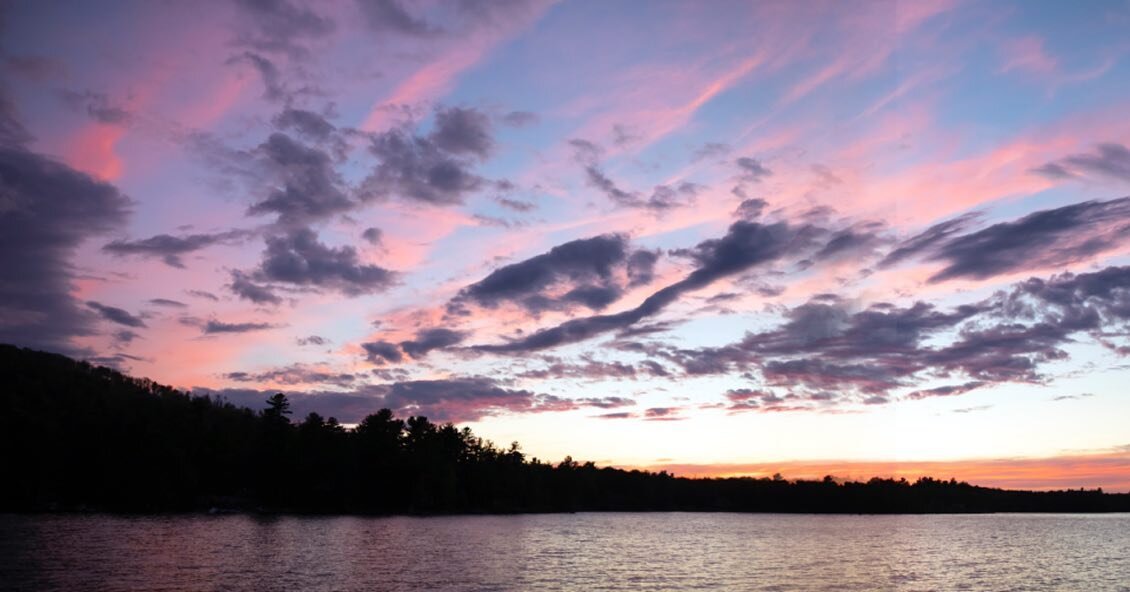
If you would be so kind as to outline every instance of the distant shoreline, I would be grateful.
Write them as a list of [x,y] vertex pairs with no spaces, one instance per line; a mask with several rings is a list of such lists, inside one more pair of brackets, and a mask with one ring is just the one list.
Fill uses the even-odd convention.
[[817,516],[971,516],[994,515],[1055,515],[1070,516],[1093,515],[1130,515],[1130,509],[1087,511],[1003,511],[872,512],[760,511],[708,510],[588,510],[566,511],[413,513],[336,513],[281,511],[225,511],[213,512],[209,510],[163,511],[152,512],[134,511],[119,511],[100,509],[59,509],[53,510],[0,511],[0,515],[33,517],[38,516],[108,516],[132,518],[189,517],[220,517],[233,516],[258,518],[415,518],[476,517],[545,516],[576,514],[721,514],[748,515]]

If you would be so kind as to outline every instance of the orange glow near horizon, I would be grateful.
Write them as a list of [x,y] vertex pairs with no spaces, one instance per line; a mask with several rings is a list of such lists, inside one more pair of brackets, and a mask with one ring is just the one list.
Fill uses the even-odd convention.
[[873,477],[888,478],[904,478],[911,482],[923,476],[943,480],[955,479],[975,485],[1008,489],[1049,490],[1101,488],[1105,491],[1130,493],[1130,449],[1109,452],[1040,458],[982,459],[944,461],[791,461],[756,463],[696,464],[657,464],[641,466],[624,466],[620,468],[668,472],[682,477],[703,478],[749,477],[762,478],[778,474],[789,480],[814,480],[829,475],[841,481],[865,481]]

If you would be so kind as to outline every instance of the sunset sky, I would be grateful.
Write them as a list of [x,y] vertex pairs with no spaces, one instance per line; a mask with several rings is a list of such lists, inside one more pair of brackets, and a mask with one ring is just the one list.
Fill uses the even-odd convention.
[[62,353],[259,409],[271,392],[287,392],[298,418],[313,410],[350,424],[381,408],[467,425],[500,445],[517,439],[530,456],[672,470],[681,475],[929,475],[1011,487],[1130,487],[1130,3],[901,1],[795,2],[540,2],[532,0],[312,2],[242,0],[229,2],[0,2],[0,342]]

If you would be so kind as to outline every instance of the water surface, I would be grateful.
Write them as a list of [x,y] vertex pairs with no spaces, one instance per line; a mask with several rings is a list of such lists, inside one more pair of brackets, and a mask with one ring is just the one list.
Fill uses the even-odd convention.
[[411,518],[206,516],[0,515],[0,584],[6,589],[61,590],[631,590],[1130,590],[1130,514],[1084,515],[1041,514],[862,516],[696,513],[585,513],[577,514]]

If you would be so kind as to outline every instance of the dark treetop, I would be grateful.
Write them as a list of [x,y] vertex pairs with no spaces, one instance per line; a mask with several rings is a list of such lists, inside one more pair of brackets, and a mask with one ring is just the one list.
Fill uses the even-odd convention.
[[295,422],[284,394],[274,395],[259,412],[204,396],[193,396],[161,384],[56,355],[0,344],[0,455],[4,464],[0,511],[89,510],[148,512],[217,509],[344,513],[548,512],[593,510],[644,511],[648,510],[871,513],[1033,511],[1130,511],[1130,494],[1103,494],[1101,490],[1041,492],[1009,491],[925,478],[912,482],[876,478],[865,483],[742,478],[686,479],[667,474],[604,468],[567,459],[554,465],[526,457],[516,443],[504,449],[450,424],[435,425],[423,417],[396,418],[384,408],[351,429],[313,413]]

